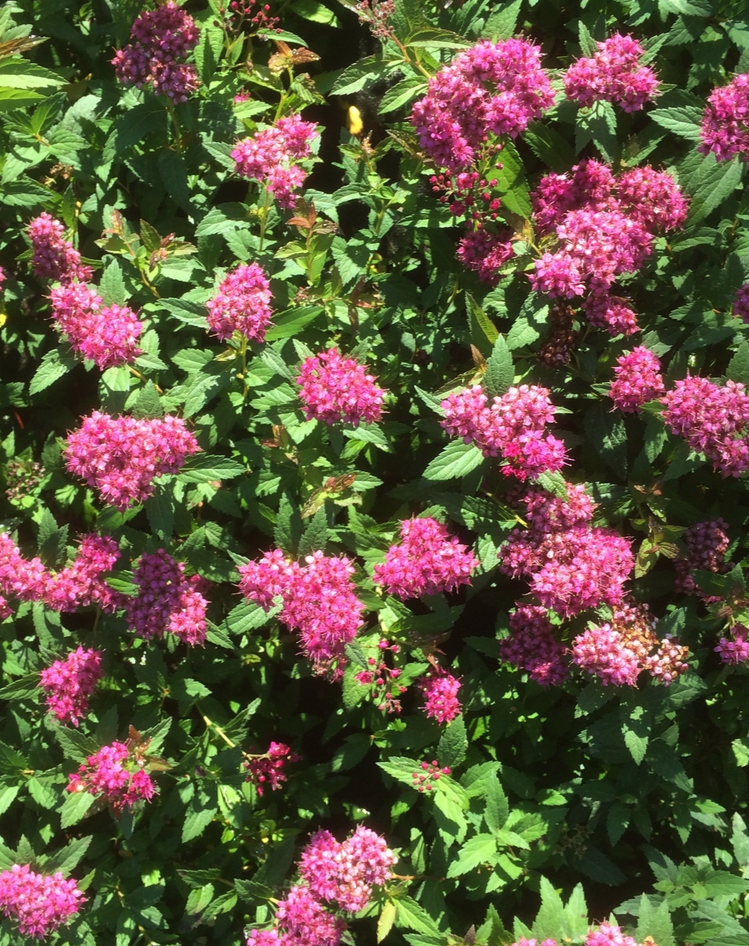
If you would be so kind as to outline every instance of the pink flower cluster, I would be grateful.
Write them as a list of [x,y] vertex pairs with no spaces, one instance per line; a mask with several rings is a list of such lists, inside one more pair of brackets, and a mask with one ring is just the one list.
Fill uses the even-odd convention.
[[21,935],[41,939],[50,934],[77,913],[84,898],[74,879],[65,879],[60,871],[52,875],[45,875],[34,872],[29,865],[16,865],[0,874],[0,906],[6,917],[12,918],[17,924]]
[[280,549],[265,553],[260,560],[240,566],[240,590],[245,597],[256,602],[267,611],[272,607],[276,596],[280,596],[284,602],[278,620],[299,633],[303,654],[312,662],[315,673],[339,679],[346,664],[345,648],[354,638],[362,623],[363,603],[356,597],[352,580],[354,569],[347,556],[325,556],[321,550],[306,557],[303,564],[288,561]]
[[674,389],[668,392],[662,400],[666,408],[662,417],[672,433],[682,436],[692,450],[704,454],[724,477],[738,477],[749,468],[749,443],[746,438],[749,421],[749,399],[743,384],[728,380],[724,386],[720,386],[706,378],[689,376],[676,382]]
[[653,98],[659,85],[658,80],[653,70],[640,64],[644,50],[639,42],[629,35],[614,34],[609,39],[597,43],[597,50],[592,58],[580,58],[568,69],[564,77],[564,86],[567,97],[585,106],[590,106],[597,101],[607,101],[621,105],[625,112],[637,111]]
[[310,156],[312,142],[319,137],[315,123],[302,121],[298,114],[278,119],[272,127],[259,131],[252,137],[238,142],[231,154],[235,162],[236,173],[243,177],[262,182],[283,208],[294,207],[295,192],[304,182],[307,172],[297,163]]
[[721,637],[719,644],[713,649],[720,655],[721,661],[725,664],[737,665],[749,661],[749,630],[743,624],[735,624],[731,630],[731,638]]
[[186,101],[188,96],[197,89],[199,82],[195,66],[177,61],[185,58],[198,42],[200,33],[192,17],[171,0],[167,1],[152,11],[143,11],[134,22],[131,31],[131,38],[134,42],[117,51],[112,61],[118,80],[127,85],[135,84],[138,89],[149,85],[155,94],[166,96],[177,103]]
[[500,643],[500,652],[503,660],[519,669],[527,671],[531,679],[545,687],[562,684],[570,674],[563,660],[565,648],[554,636],[552,627],[545,608],[531,605],[521,605],[509,616],[510,635]]
[[400,684],[401,669],[397,667],[390,667],[386,661],[387,656],[396,655],[402,651],[399,644],[390,644],[388,640],[382,639],[377,643],[381,655],[379,660],[373,657],[368,658],[369,669],[358,672],[355,677],[361,685],[372,687],[379,711],[398,714],[402,711],[400,697],[408,688]]
[[199,576],[185,577],[185,566],[161,549],[154,553],[144,553],[133,573],[133,580],[139,589],[137,597],[125,599],[126,615],[129,627],[142,637],[149,639],[153,637],[162,638],[166,632],[192,646],[205,644],[207,626],[206,611],[208,603],[203,593],[208,583]]
[[343,843],[338,843],[330,832],[323,830],[314,834],[302,852],[299,863],[300,880],[278,904],[274,928],[270,930],[251,930],[247,946],[338,946],[346,929],[346,921],[331,911],[336,908],[349,913],[357,913],[369,903],[373,886],[383,886],[392,876],[392,868],[399,858],[388,848],[384,839],[368,828],[360,825]]
[[230,339],[235,330],[251,340],[262,342],[269,325],[272,313],[270,284],[267,275],[257,263],[239,265],[225,276],[213,298],[207,302],[209,326],[214,334],[222,341]]
[[704,593],[698,588],[693,575],[693,570],[700,570],[718,574],[724,574],[731,570],[732,562],[726,562],[725,558],[730,542],[727,532],[728,524],[724,519],[718,519],[698,522],[687,529],[683,537],[687,550],[686,558],[677,559],[674,563],[677,574],[675,590],[705,598]]
[[550,173],[543,178],[532,196],[534,225],[539,236],[548,236],[553,249],[544,251],[529,276],[533,288],[556,298],[572,299],[584,295],[583,308],[590,323],[614,334],[630,334],[637,329],[636,316],[624,299],[610,292],[618,275],[636,272],[651,252],[654,234],[680,227],[686,218],[687,202],[671,175],[645,166],[629,170],[615,178],[608,167],[594,160],[585,160],[565,174]]
[[144,761],[138,752],[131,749],[128,745],[115,741],[112,745],[105,746],[88,758],[71,777],[66,789],[70,792],[87,791],[98,797],[102,797],[116,814],[133,807],[139,799],[150,801],[157,792],[157,788],[144,766]]
[[412,773],[412,780],[413,786],[419,793],[430,792],[434,790],[436,782],[438,782],[443,775],[449,775],[452,770],[448,767],[440,767],[437,759],[430,762],[423,761],[420,766],[420,771],[416,771]]
[[662,377],[658,356],[644,346],[638,346],[630,352],[626,352],[617,359],[617,365],[614,370],[616,376],[609,389],[609,396],[614,402],[615,407],[624,412],[639,413],[641,406],[651,400],[658,398],[666,392]]
[[608,623],[587,630],[575,638],[572,649],[572,658],[573,662],[599,679],[604,686],[611,684],[635,686],[640,670],[639,662],[635,653],[627,647],[620,634],[613,630]]
[[132,363],[141,352],[137,342],[144,326],[135,312],[128,307],[115,305],[104,306],[102,299],[91,285],[75,282],[67,282],[51,292],[52,317],[60,331],[66,335],[74,351],[78,354],[95,362],[101,370],[127,363]]
[[732,314],[736,317],[740,317],[744,323],[749,323],[749,282],[739,287],[734,300],[732,310]]
[[502,235],[491,233],[482,226],[475,230],[469,230],[459,243],[457,254],[458,259],[468,268],[476,272],[481,280],[490,285],[495,285],[499,281],[501,268],[505,263],[514,258],[514,253],[510,239],[511,235],[507,231]]
[[[104,611],[114,611],[120,604],[116,594],[103,579],[103,574],[111,569],[119,556],[118,545],[113,539],[96,535],[85,536],[81,541],[77,556],[71,564],[55,574],[47,570],[39,558],[25,559],[14,541],[5,533],[0,533],[0,592],[23,601],[42,601],[49,607],[58,611],[74,611],[79,607],[95,604]],[[9,613],[6,606],[5,617]]]
[[554,497],[540,489],[530,488],[521,499],[526,507],[527,530],[516,526],[500,550],[501,570],[512,577],[528,577],[531,591],[541,606],[553,609],[563,617],[569,617],[583,610],[606,604],[613,606],[622,602],[624,587],[635,565],[630,542],[612,529],[590,526],[594,507],[582,486],[567,485],[567,500]]
[[424,595],[452,591],[461,585],[470,583],[470,572],[479,565],[473,553],[454,536],[450,536],[447,527],[431,517],[403,520],[400,527],[402,540],[400,544],[391,546],[387,553],[385,562],[374,566],[374,583],[384,587],[387,592],[403,600]]
[[520,479],[535,478],[543,472],[553,472],[560,469],[567,459],[563,442],[545,431],[545,426],[553,421],[555,411],[546,388],[533,385],[512,386],[502,397],[495,397],[489,407],[487,397],[480,385],[475,385],[450,395],[440,404],[446,417],[439,423],[452,436],[460,436],[465,443],[475,443],[487,457],[501,455],[506,464],[503,471]]
[[419,681],[418,685],[424,700],[424,710],[427,717],[435,719],[441,724],[450,722],[460,714],[462,709],[458,696],[461,684],[460,678],[454,676],[446,671],[439,669],[428,674]]
[[76,279],[85,280],[90,279],[92,272],[91,268],[82,264],[80,254],[64,236],[65,229],[63,224],[51,217],[50,213],[44,212],[29,223],[28,232],[32,245],[32,270],[37,277],[68,283]]
[[592,930],[587,934],[584,946],[639,946],[633,937],[623,934],[619,926],[605,922],[599,925],[597,929]]
[[51,713],[64,724],[71,724],[77,727],[80,719],[88,713],[89,700],[103,674],[100,651],[79,647],[64,659],[56,661],[40,673],[40,687],[45,693],[47,704]]
[[513,946],[557,946],[556,940],[552,939],[545,939],[538,945],[536,939],[530,939],[522,938],[511,945]]
[[96,411],[85,418],[80,428],[69,435],[65,452],[65,463],[69,472],[82,478],[89,485],[97,489],[103,502],[123,510],[136,503],[143,503],[154,491],[153,479],[158,476],[179,471],[188,456],[198,453],[200,449],[194,436],[187,428],[183,419],[172,416],[162,418],[140,419],[125,416],[115,417]]
[[254,783],[258,796],[262,796],[265,789],[269,787],[273,791],[280,787],[282,783],[286,782],[286,766],[290,763],[299,761],[301,757],[291,751],[290,747],[283,743],[271,741],[268,751],[264,755],[245,754],[244,767],[249,773],[245,780]]
[[375,376],[367,373],[366,367],[352,358],[342,355],[337,348],[333,347],[317,355],[310,356],[302,362],[297,380],[303,413],[308,420],[317,419],[331,425],[337,422],[351,423],[356,427],[360,421],[375,422],[381,419],[385,391],[377,385]]
[[[541,49],[525,39],[509,39],[495,43],[485,39],[456,56],[452,63],[430,79],[426,96],[414,105],[411,117],[423,149],[436,164],[452,170],[461,170],[480,158],[486,149],[489,136],[516,136],[553,104],[555,96],[548,78],[540,65]],[[498,145],[488,144],[490,150],[498,150]]]
[[718,161],[726,161],[738,154],[745,160],[749,160],[749,73],[737,75],[725,86],[714,89],[709,98],[703,117],[701,129],[702,142],[698,150],[705,154],[713,152]]

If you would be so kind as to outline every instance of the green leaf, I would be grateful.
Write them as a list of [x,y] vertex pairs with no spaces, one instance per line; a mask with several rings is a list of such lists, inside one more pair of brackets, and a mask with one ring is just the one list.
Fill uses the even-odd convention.
[[727,378],[736,382],[740,382],[745,385],[749,385],[749,341],[744,340],[740,343],[738,348],[732,357],[728,365],[726,372]]
[[418,97],[425,95],[428,85],[428,80],[422,76],[407,76],[387,91],[380,101],[378,110],[380,114],[385,114],[396,110],[412,102]]
[[44,863],[45,871],[49,873],[60,871],[66,875],[76,868],[85,855],[93,839],[91,835],[74,839],[63,848],[54,854],[47,857]]
[[483,817],[488,829],[492,832],[496,832],[502,829],[509,815],[509,802],[497,776],[493,775],[487,783],[486,800]]
[[345,69],[335,82],[331,90],[332,95],[349,95],[358,92],[366,86],[378,80],[387,69],[386,64],[374,56],[370,56]]
[[703,110],[696,106],[683,106],[670,108],[656,109],[649,113],[651,119],[665,129],[689,140],[697,142],[701,141],[701,126]]
[[649,936],[659,946],[677,946],[667,901],[663,901],[656,907],[644,893],[640,900],[640,906],[637,927],[635,931],[635,936],[638,942],[642,942]]
[[424,478],[428,480],[440,481],[463,477],[481,465],[484,459],[483,454],[474,444],[466,444],[461,441],[451,441],[436,458],[431,461],[424,472]]
[[16,680],[0,689],[0,699],[23,699],[33,697],[38,697],[40,693],[39,686],[39,673],[35,672],[26,675]]
[[267,342],[292,337],[298,335],[301,329],[309,324],[325,311],[322,306],[308,306],[288,311],[274,318],[274,321],[266,333],[265,339]]
[[500,156],[500,161],[492,175],[497,180],[503,206],[525,219],[529,218],[531,214],[530,194],[525,174],[525,168],[522,160],[514,145],[509,141],[505,141]]
[[473,870],[481,864],[495,864],[497,849],[497,842],[494,834],[477,834],[462,845],[458,857],[451,862],[447,872],[447,877],[452,878],[460,876]]
[[217,813],[218,807],[207,799],[203,802],[198,800],[194,795],[187,809],[182,827],[181,840],[183,844],[201,835]]
[[80,822],[88,813],[95,800],[94,796],[86,791],[68,793],[60,810],[61,822],[61,827],[64,829]]
[[377,927],[377,944],[381,943],[391,931],[396,917],[397,909],[396,901],[388,900],[383,904],[381,912],[378,918]]
[[70,350],[55,349],[46,353],[42,359],[29,385],[29,394],[33,395],[45,390],[58,380],[70,372],[79,362]]
[[324,551],[327,544],[328,532],[328,524],[325,506],[323,505],[309,521],[299,543],[299,547],[298,554],[301,559],[319,550]]
[[288,493],[284,492],[281,498],[274,528],[274,540],[277,547],[290,554],[296,553],[304,528],[298,507],[290,498]]
[[190,458],[179,472],[178,477],[180,481],[188,483],[204,483],[232,479],[247,472],[246,467],[241,463],[235,460],[221,456],[201,454]]
[[493,323],[470,294],[466,294],[471,341],[483,356],[489,357],[498,338],[499,334]]
[[106,268],[102,274],[99,285],[98,290],[103,300],[105,306],[110,306],[115,305],[122,306],[126,305],[128,298],[123,275],[118,262],[114,259]]
[[562,938],[565,924],[565,908],[561,898],[547,878],[542,876],[540,882],[541,906],[532,927],[534,936],[538,938]]
[[295,0],[289,5],[289,9],[302,18],[310,21],[334,27],[339,27],[340,23],[335,14],[327,7],[316,0]]
[[133,417],[140,419],[164,418],[164,410],[159,395],[153,382],[148,381],[140,391],[136,402],[132,410]]
[[437,758],[441,767],[454,768],[462,763],[465,758],[468,746],[465,723],[461,714],[449,723],[439,741]]
[[504,338],[500,334],[495,341],[490,357],[487,362],[486,371],[481,384],[490,404],[494,397],[500,397],[505,394],[512,384],[514,379],[514,367],[511,353]]
[[496,39],[505,40],[512,37],[515,31],[523,0],[511,0],[511,2],[504,4],[501,9],[491,14],[487,20],[481,32],[481,36],[488,37],[495,41]]
[[711,152],[699,166],[690,203],[688,218],[686,224],[687,228],[702,220],[722,203],[741,184],[743,173],[743,164],[737,156],[729,162],[718,162]]
[[396,924],[398,928],[407,928],[419,933],[441,937],[440,942],[444,942],[445,938],[432,918],[423,907],[410,897],[404,896],[396,900],[397,911]]

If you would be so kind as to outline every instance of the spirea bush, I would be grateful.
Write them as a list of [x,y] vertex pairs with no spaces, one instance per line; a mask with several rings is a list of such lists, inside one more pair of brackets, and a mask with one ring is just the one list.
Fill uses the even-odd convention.
[[749,19],[740,0],[283,0],[13,1],[0,9],[0,816],[0,946],[38,940],[72,946],[564,946],[749,946],[749,619],[748,566],[749,386]]

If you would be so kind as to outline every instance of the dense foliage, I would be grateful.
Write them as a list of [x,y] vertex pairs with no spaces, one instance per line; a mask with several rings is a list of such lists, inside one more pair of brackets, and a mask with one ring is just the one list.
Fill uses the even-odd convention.
[[372,944],[509,946],[512,942],[749,946],[749,829],[747,825],[749,606],[746,590],[749,446],[749,206],[743,185],[749,150],[749,20],[740,0],[461,0],[288,0],[139,4],[129,0],[17,0],[0,9],[1,433],[0,624],[4,709],[0,732],[0,944],[35,936],[71,944]]

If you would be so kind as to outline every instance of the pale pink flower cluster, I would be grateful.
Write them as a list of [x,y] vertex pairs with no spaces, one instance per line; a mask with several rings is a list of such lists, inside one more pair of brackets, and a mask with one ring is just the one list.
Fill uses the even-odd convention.
[[581,58],[569,67],[564,77],[564,86],[567,97],[585,106],[590,106],[597,101],[606,101],[621,105],[625,112],[633,112],[642,108],[656,93],[659,83],[654,70],[640,64],[644,51],[639,42],[629,35],[614,34],[606,40],[597,43],[597,49],[592,58]]
[[267,275],[257,263],[241,264],[227,274],[212,299],[207,302],[209,326],[214,334],[222,341],[230,339],[235,330],[251,340],[263,342],[272,314],[270,285]]
[[101,297],[92,286],[77,282],[68,282],[50,292],[52,317],[60,331],[66,335],[74,351],[85,358],[92,360],[102,370],[115,366],[133,362],[142,352],[137,342],[144,326],[135,312],[128,307],[115,305],[105,306]]
[[612,529],[590,526],[594,508],[583,487],[567,484],[568,500],[561,500],[539,489],[529,489],[521,499],[526,507],[527,528],[515,527],[500,550],[500,569],[513,577],[524,577],[528,579],[531,591],[541,606],[553,609],[563,617],[569,617],[589,608],[595,608],[603,604],[616,605],[622,601],[625,585],[634,566],[630,540],[623,537]]
[[[471,48],[458,54],[450,65],[445,67],[430,79],[427,94],[414,105],[411,118],[423,150],[438,165],[453,170],[463,169],[479,158],[486,149],[489,136],[509,135],[512,139],[525,130],[529,123],[553,105],[555,96],[548,77],[540,65],[541,49],[525,39],[509,39],[495,43],[484,39]],[[489,143],[489,148],[495,152],[499,146]]]
[[511,945],[513,946],[557,946],[557,941],[553,939],[545,939],[538,945],[536,939],[530,939],[522,938]]
[[662,379],[660,362],[657,355],[642,345],[634,349],[621,355],[614,370],[616,378],[611,384],[608,393],[616,408],[626,413],[639,413],[642,405],[665,394],[665,387]]
[[439,669],[421,678],[417,685],[421,691],[424,701],[424,711],[427,717],[435,719],[441,724],[450,722],[460,714],[462,709],[458,696],[461,684],[460,679],[443,670]]
[[252,137],[238,142],[231,154],[235,162],[236,173],[243,177],[262,182],[283,208],[292,208],[295,200],[295,192],[304,182],[307,172],[298,162],[310,157],[312,143],[319,135],[315,123],[303,121],[299,115],[295,114],[277,120],[272,127],[259,131]]
[[481,385],[475,385],[448,396],[441,404],[446,417],[439,423],[452,436],[461,437],[465,443],[475,443],[487,457],[500,455],[507,464],[502,471],[520,479],[537,478],[540,473],[558,471],[567,460],[563,441],[546,432],[545,426],[553,421],[555,411],[546,388],[533,385],[512,386],[500,397],[495,397],[490,405]]
[[611,292],[617,276],[637,271],[651,252],[654,234],[681,227],[686,219],[687,202],[671,175],[645,166],[629,170],[615,178],[608,167],[594,160],[585,160],[565,174],[552,173],[544,177],[532,195],[534,225],[538,234],[549,238],[553,249],[544,250],[529,277],[533,288],[556,298],[572,299],[583,296],[582,306],[590,323],[614,334],[630,334],[637,330],[636,316],[625,299]]
[[150,86],[155,94],[166,96],[177,103],[186,101],[188,96],[197,89],[199,82],[195,66],[181,62],[198,43],[200,32],[192,18],[172,0],[168,0],[153,11],[143,11],[134,22],[131,31],[132,43],[117,51],[112,61],[118,80],[127,85],[133,84],[138,88]]
[[65,464],[70,473],[81,477],[89,485],[97,489],[103,502],[123,510],[136,503],[143,503],[154,491],[153,479],[158,476],[178,472],[187,457],[200,451],[197,441],[182,419],[169,415],[163,418],[139,419],[126,416],[115,417],[96,411],[85,418],[80,428],[69,435],[65,451]]
[[314,834],[302,852],[299,863],[300,883],[295,884],[278,904],[274,928],[270,930],[251,930],[247,941],[250,946],[338,946],[347,927],[344,919],[332,911],[336,909],[349,913],[357,913],[369,903],[373,886],[383,886],[392,876],[392,868],[398,859],[381,836],[360,825],[344,842],[338,843],[330,832],[322,830]]
[[470,574],[479,564],[473,553],[454,536],[450,536],[447,527],[429,516],[401,521],[401,544],[389,547],[385,562],[374,566],[374,582],[402,600],[454,590],[461,585],[470,583]]
[[509,616],[510,635],[500,643],[500,652],[503,660],[519,669],[527,671],[531,679],[545,687],[562,684],[570,674],[563,658],[566,649],[554,636],[552,625],[547,615],[547,609],[531,605],[521,605]]
[[731,638],[721,637],[719,643],[714,649],[720,656],[721,660],[724,664],[731,664],[735,665],[749,661],[749,630],[743,624],[735,624],[731,630]]
[[79,768],[78,772],[71,775],[66,790],[70,792],[87,791],[97,797],[102,797],[116,814],[132,808],[139,799],[150,801],[157,792],[157,788],[150,776],[145,770],[143,760],[124,743],[115,742],[103,747],[87,759]]
[[348,556],[326,556],[320,550],[306,557],[303,564],[287,560],[280,549],[264,553],[260,560],[240,566],[240,590],[245,597],[256,602],[267,611],[271,609],[278,595],[284,601],[278,620],[299,633],[303,654],[311,661],[315,673],[339,679],[346,664],[345,648],[354,638],[362,623],[363,604],[356,596],[352,579],[354,569]]
[[287,781],[286,768],[289,763],[299,761],[301,757],[291,751],[290,747],[283,743],[271,741],[267,753],[260,755],[246,754],[243,766],[249,772],[244,781],[252,782],[255,786],[258,796],[262,796],[267,787],[274,791]]
[[122,606],[121,597],[108,585],[103,576],[112,569],[119,557],[118,543],[113,538],[91,534],[83,537],[77,554],[72,563],[54,574],[48,572],[42,597],[47,606],[58,611],[68,612],[94,604],[105,612],[112,612]]
[[377,385],[375,376],[368,373],[366,367],[353,358],[342,355],[337,348],[333,347],[319,354],[308,357],[302,363],[296,380],[300,388],[299,396],[302,402],[302,409],[306,418],[320,420],[330,425],[339,422],[350,423],[357,426],[360,421],[375,422],[381,419],[385,391]]
[[[6,533],[0,531],[0,593],[24,601],[37,601],[42,598],[48,579],[47,571],[40,558],[25,559],[13,539]],[[4,597],[0,601],[0,617],[7,618],[11,612]]]
[[77,727],[80,719],[86,715],[88,711],[90,698],[103,674],[100,651],[79,647],[64,659],[53,662],[49,667],[40,672],[40,687],[44,692],[50,712],[63,723]]
[[185,577],[185,566],[161,549],[154,553],[144,553],[133,573],[133,581],[139,588],[137,596],[125,599],[126,616],[129,628],[145,639],[161,638],[168,632],[191,646],[204,645],[207,627],[206,612],[208,603],[203,593],[208,583],[199,576]]
[[68,283],[75,279],[86,280],[90,278],[92,273],[91,268],[82,264],[80,254],[64,236],[65,229],[62,223],[56,220],[46,211],[29,223],[28,232],[32,245],[32,270],[37,277]]
[[719,518],[696,523],[686,530],[683,537],[687,550],[687,557],[675,560],[674,564],[677,574],[675,589],[684,593],[704,597],[704,593],[698,588],[693,575],[693,570],[700,570],[718,574],[724,574],[731,570],[732,562],[726,562],[725,557],[730,544],[730,540],[727,532],[728,524],[725,520]]
[[592,930],[586,935],[585,946],[639,946],[633,937],[623,934],[619,926],[605,922],[599,925],[597,929]]
[[666,408],[662,417],[672,433],[682,436],[692,450],[704,454],[724,477],[738,477],[749,468],[749,442],[746,437],[749,420],[749,399],[743,384],[728,380],[724,386],[720,386],[708,379],[696,376],[690,376],[676,382],[673,390],[669,391],[662,400]]
[[726,86],[715,88],[710,95],[703,117],[701,129],[702,142],[698,150],[704,154],[714,153],[718,161],[727,161],[739,154],[743,160],[749,160],[749,73],[737,74]]
[[65,879],[60,871],[48,876],[34,872],[29,865],[16,865],[0,874],[0,907],[5,915],[17,923],[21,935],[41,939],[45,938],[79,911],[84,898],[74,879]]
[[315,896],[323,900],[337,903],[340,908],[350,913],[357,913],[368,905],[374,885],[383,886],[392,876],[392,868],[397,862],[398,858],[388,847],[385,839],[370,829],[360,825],[344,842],[338,843],[330,832],[322,830],[313,835],[303,851],[299,863],[299,875]]
[[573,662],[599,679],[604,686],[611,684],[635,686],[640,671],[640,667],[636,654],[627,647],[620,634],[613,630],[609,624],[604,624],[599,627],[590,628],[575,638],[572,647],[572,658]]
[[736,317],[740,317],[745,323],[749,323],[749,282],[739,287],[734,300],[732,310],[732,314]]

